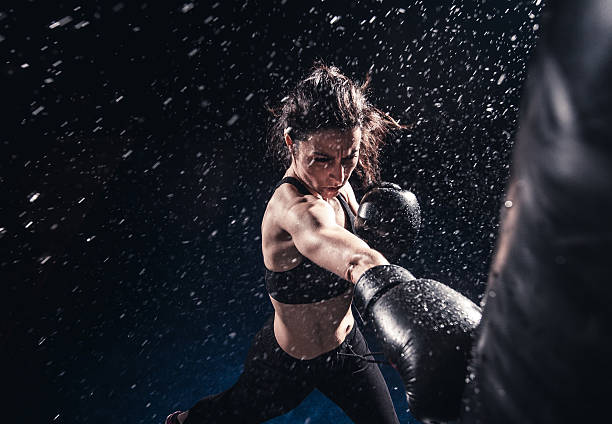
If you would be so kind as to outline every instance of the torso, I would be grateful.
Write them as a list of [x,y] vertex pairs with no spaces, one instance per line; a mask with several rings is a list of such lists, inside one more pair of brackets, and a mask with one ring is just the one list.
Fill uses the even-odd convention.
[[[313,303],[295,304],[282,303],[271,297],[270,298],[275,311],[274,330],[275,336],[281,348],[291,356],[300,359],[311,359],[335,348],[342,343],[354,325],[354,319],[351,310],[353,287],[351,284],[347,291],[334,297]],[[262,223],[262,249],[266,268],[271,271],[282,272],[295,268],[305,260],[293,243],[290,235],[279,226],[288,207],[295,202],[300,200],[301,194],[297,193],[297,189],[289,184],[283,184],[274,193],[268,204]],[[327,201],[334,210],[337,224],[350,230],[350,224],[338,200],[334,198]],[[345,199],[349,199],[348,193],[341,191]],[[349,202],[351,209],[355,212],[354,202]]]

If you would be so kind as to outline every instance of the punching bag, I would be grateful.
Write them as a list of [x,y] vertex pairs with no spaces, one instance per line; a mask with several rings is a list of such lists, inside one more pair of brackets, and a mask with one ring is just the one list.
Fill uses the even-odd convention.
[[511,179],[502,213],[502,224],[485,294],[485,302],[462,408],[462,423],[513,424],[611,422],[612,418],[608,408],[612,351],[612,0],[564,0],[550,2],[542,24],[542,33],[532,60],[523,94]]

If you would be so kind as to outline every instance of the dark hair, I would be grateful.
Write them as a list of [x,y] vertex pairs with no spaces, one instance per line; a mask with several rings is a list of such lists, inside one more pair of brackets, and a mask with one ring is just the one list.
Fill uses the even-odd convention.
[[307,76],[297,84],[281,102],[279,108],[268,108],[272,115],[273,121],[268,138],[268,152],[285,163],[289,163],[291,158],[284,142],[284,134],[287,130],[291,137],[297,142],[318,131],[328,129],[345,129],[360,127],[362,134],[359,163],[355,171],[361,179],[364,186],[378,182],[380,177],[379,166],[379,150],[388,132],[393,129],[405,128],[388,115],[370,104],[366,97],[366,89],[370,81],[370,76],[366,75],[366,80],[362,85],[358,85],[340,72],[338,68],[318,62]]

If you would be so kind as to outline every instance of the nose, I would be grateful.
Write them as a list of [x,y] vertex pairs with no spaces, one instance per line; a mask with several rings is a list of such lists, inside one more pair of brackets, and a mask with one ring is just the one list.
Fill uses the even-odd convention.
[[341,184],[344,180],[345,175],[345,171],[344,167],[341,162],[336,162],[331,166],[330,175],[330,179],[333,180],[334,184]]

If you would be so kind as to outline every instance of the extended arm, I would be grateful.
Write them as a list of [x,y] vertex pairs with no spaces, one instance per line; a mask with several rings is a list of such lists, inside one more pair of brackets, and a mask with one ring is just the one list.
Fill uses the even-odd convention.
[[310,199],[300,201],[290,208],[283,226],[286,231],[290,234],[296,247],[300,253],[318,265],[355,284],[361,275],[368,269],[374,266],[388,264],[383,255],[368,246],[368,244],[337,224],[332,207],[322,199]]

